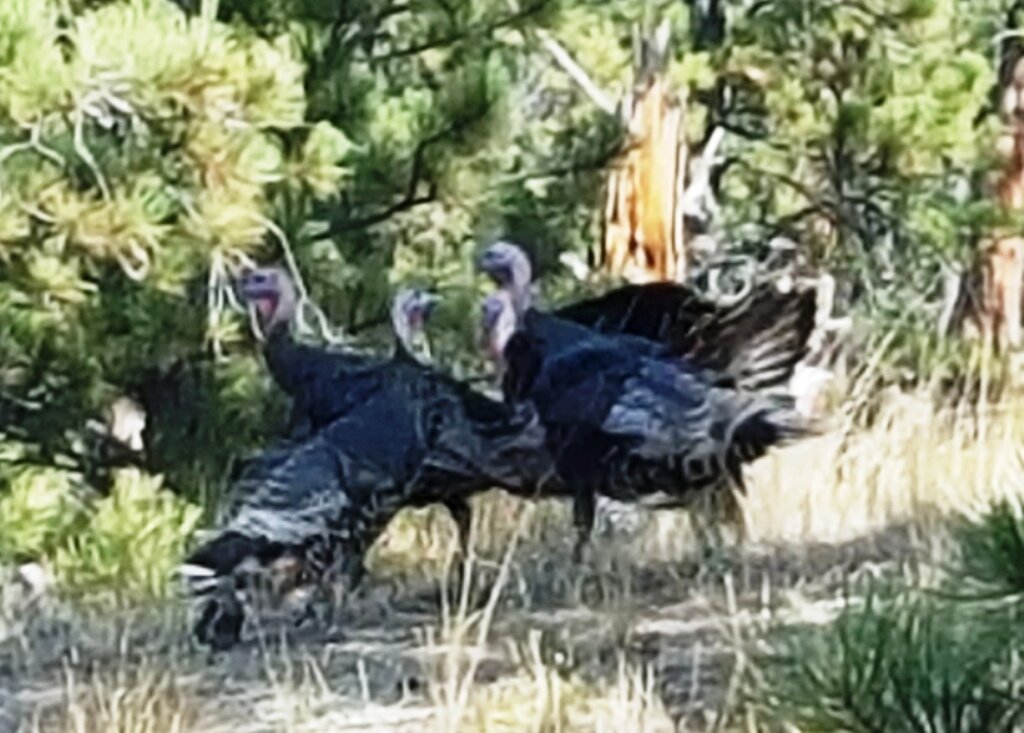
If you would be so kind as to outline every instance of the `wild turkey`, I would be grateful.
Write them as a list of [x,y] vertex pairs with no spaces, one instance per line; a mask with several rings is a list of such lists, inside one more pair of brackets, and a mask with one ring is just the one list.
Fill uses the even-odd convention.
[[[303,345],[285,344],[277,346],[274,370],[279,382],[290,385],[295,393],[319,396],[329,404],[319,406],[307,422],[314,431],[320,430],[329,417],[344,414],[355,407],[354,394],[364,401],[379,390],[392,388],[396,381],[436,381],[450,397],[457,397],[459,408],[467,412],[467,419],[498,423],[510,417],[506,408],[457,381],[442,376],[421,361],[420,356],[427,345],[422,333],[440,297],[419,289],[401,289],[393,298],[390,315],[395,342],[392,360],[371,360],[367,357],[358,369],[346,369],[352,362],[349,355],[315,349]],[[461,549],[466,553],[472,520],[471,511],[464,492],[450,491],[437,498],[427,494],[416,506],[440,503],[446,507],[456,525]],[[514,491],[521,489],[530,482],[525,469],[520,479],[513,470],[504,471],[501,486]],[[458,478],[443,471],[430,479],[442,486]],[[550,471],[543,455],[537,455],[531,464],[544,467],[540,471]],[[270,293],[266,281],[260,280],[257,295]],[[282,352],[298,353],[291,361],[279,357]],[[278,272],[276,282],[290,284],[290,280]],[[479,478],[470,471],[471,481]]]
[[520,316],[531,331],[554,344],[568,344],[595,331],[610,336],[639,353],[654,356],[669,354],[685,357],[692,367],[702,368],[722,384],[758,390],[786,385],[797,363],[806,355],[808,340],[815,326],[816,294],[813,289],[784,293],[769,283],[759,284],[748,297],[726,307],[714,304],[686,286],[665,282],[625,285],[598,296],[564,306],[548,313],[532,308],[529,299],[532,270],[524,250],[509,242],[497,242],[486,249],[480,260],[480,267],[501,288],[523,301],[524,313]]
[[231,489],[217,534],[189,556],[183,569],[194,593],[206,601],[193,630],[200,641],[222,650],[238,642],[245,616],[239,597],[251,572],[257,575],[283,559],[295,558],[309,577],[326,583],[340,574],[353,589],[363,576],[362,556],[383,525],[405,505],[409,474],[403,463],[415,464],[418,456],[407,457],[401,449],[411,443],[409,425],[401,422],[389,426],[390,441],[373,435],[365,415],[385,415],[388,410],[377,407],[343,416],[316,435],[304,441],[267,450],[248,462]]
[[[429,351],[429,346],[422,336],[433,309],[440,300],[439,296],[417,289],[403,289],[396,294],[391,309],[391,320],[394,337],[394,361],[412,366],[426,366],[418,357],[423,348]],[[465,495],[449,493],[441,498],[440,502],[448,511],[456,527],[460,548],[464,556],[468,551],[468,544],[472,522],[471,508]],[[410,505],[419,508],[437,502],[429,491],[426,497]],[[472,400],[475,393],[468,392],[466,400]],[[443,476],[437,478],[444,480]]]
[[297,342],[292,333],[297,305],[297,292],[291,277],[284,269],[277,267],[262,267],[245,274],[240,281],[240,291],[245,301],[255,308],[263,342],[262,349],[267,366],[276,383],[293,400],[288,433],[291,439],[301,439],[309,436],[366,399],[369,393],[379,388],[379,368],[388,360],[348,350],[331,350]]
[[412,332],[423,322],[425,298],[414,294],[398,294],[393,311],[401,345],[394,357],[375,368],[377,389],[368,391],[364,399],[307,439],[267,450],[245,465],[235,484],[218,534],[192,554],[186,564],[196,592],[211,597],[196,624],[198,638],[215,646],[231,645],[239,635],[244,614],[235,594],[235,575],[251,557],[260,568],[286,557],[298,557],[313,579],[329,578],[337,568],[354,588],[363,576],[363,554],[399,509],[443,502],[454,513],[463,543],[469,530],[467,497],[495,486],[521,491],[551,469],[544,447],[543,430],[532,413],[513,409],[415,361],[404,346]]
[[[516,332],[495,334],[491,350],[502,355],[504,362],[503,392],[511,403],[530,402],[538,411],[559,476],[572,493],[577,539],[575,554],[578,559],[593,527],[596,493],[624,502],[656,497],[658,506],[688,505],[699,494],[742,487],[742,464],[763,455],[769,448],[808,433],[786,396],[773,398],[733,386],[737,381],[754,384],[777,381],[775,376],[762,380],[756,370],[729,378],[680,356],[671,348],[641,338],[602,334],[530,308],[524,253],[509,252],[513,245],[502,244],[500,252],[487,251],[482,260],[484,267],[503,267],[514,274],[483,308],[492,325],[503,322],[499,314],[509,309],[516,315]],[[779,373],[778,358],[758,361],[774,374]]]

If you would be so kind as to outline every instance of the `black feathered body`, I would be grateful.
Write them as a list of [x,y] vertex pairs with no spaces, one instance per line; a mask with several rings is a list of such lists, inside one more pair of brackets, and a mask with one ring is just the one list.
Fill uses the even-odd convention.
[[[378,388],[311,437],[268,450],[246,463],[230,492],[217,536],[198,549],[185,563],[210,570],[214,581],[230,578],[249,557],[262,567],[285,555],[297,556],[313,579],[340,572],[353,586],[361,575],[364,555],[395,514],[405,507],[462,499],[497,485],[521,493],[526,485],[552,469],[544,447],[544,432],[535,417],[472,391],[469,387],[406,359],[393,359],[377,367]],[[200,636],[210,639],[230,603],[215,598],[196,629]],[[241,628],[233,619],[228,628]]]
[[[411,363],[393,362],[380,368],[381,388],[308,440],[280,445],[249,461],[231,490],[221,522],[222,531],[263,538],[282,545],[298,546],[310,538],[336,535],[330,527],[358,527],[363,543],[375,540],[374,528],[381,529],[400,508],[454,496],[467,496],[494,486],[517,490],[550,468],[543,447],[544,432],[533,415],[518,412],[428,368]],[[350,539],[337,534],[343,545]]]
[[742,461],[761,455],[771,446],[802,433],[795,411],[753,391],[783,386],[804,354],[815,320],[815,293],[785,294],[766,284],[735,305],[722,307],[702,299],[687,287],[668,283],[630,285],[547,314],[529,307],[530,264],[520,248],[507,242],[495,242],[481,256],[480,265],[504,291],[504,307],[515,309],[516,330],[509,337],[489,300],[484,312],[493,339],[504,339],[502,386],[507,400],[532,405],[539,414],[561,481],[572,491],[578,554],[593,527],[596,493],[628,501],[665,493],[673,504],[728,481],[742,487]]
[[268,335],[263,348],[264,357],[274,381],[293,400],[288,435],[295,440],[308,437],[369,398],[381,386],[380,369],[388,361],[380,358],[348,351],[324,349],[296,341],[287,327],[279,326]]
[[[547,316],[542,327],[532,328],[538,320],[527,316],[524,329],[513,336],[505,348],[507,367],[503,387],[508,400],[532,402],[547,432],[548,448],[556,463],[560,478],[574,489],[577,500],[586,500],[589,491],[622,501],[658,498],[660,505],[686,505],[701,491],[730,483],[742,487],[741,465],[762,455],[771,447],[803,433],[800,423],[786,397],[773,398],[718,384],[715,375],[653,345],[636,349],[619,337],[555,328],[557,317]],[[571,332],[579,336],[567,342],[563,337]]]

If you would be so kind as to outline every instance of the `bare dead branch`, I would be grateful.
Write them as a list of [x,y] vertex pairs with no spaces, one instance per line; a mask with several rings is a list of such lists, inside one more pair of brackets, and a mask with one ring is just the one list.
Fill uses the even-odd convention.
[[715,213],[718,207],[711,189],[711,171],[714,165],[717,153],[725,134],[725,129],[720,126],[713,130],[699,158],[695,161],[691,174],[691,180],[683,194],[682,201],[682,209],[686,215],[702,220]]
[[544,30],[538,30],[537,34],[542,44],[555,61],[580,88],[589,99],[602,111],[612,116],[618,116],[618,106],[615,101],[594,82],[587,73],[572,57],[564,47]]

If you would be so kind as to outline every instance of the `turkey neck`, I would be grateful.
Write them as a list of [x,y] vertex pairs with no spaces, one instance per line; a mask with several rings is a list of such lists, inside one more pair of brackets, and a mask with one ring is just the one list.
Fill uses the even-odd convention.
[[561,318],[554,314],[542,311],[534,307],[530,283],[514,281],[506,286],[516,318],[517,329],[524,331],[547,347],[558,349],[579,341],[597,335],[591,329]]
[[509,295],[516,318],[517,323],[525,325],[524,320],[527,314],[533,311],[529,277],[523,282],[518,281],[514,275],[512,280],[505,288]]
[[292,395],[300,389],[303,373],[302,364],[305,354],[310,348],[296,342],[290,324],[285,321],[272,325],[264,340],[263,351],[268,368],[277,384],[288,394]]
[[425,366],[429,359],[427,354],[418,353],[417,344],[417,334],[412,331],[407,329],[395,330],[394,342],[393,359],[398,362],[408,363],[421,366]]

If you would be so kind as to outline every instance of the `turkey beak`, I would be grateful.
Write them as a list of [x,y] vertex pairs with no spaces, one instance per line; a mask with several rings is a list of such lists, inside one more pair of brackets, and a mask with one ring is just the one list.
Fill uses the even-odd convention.
[[250,321],[253,322],[259,317],[259,310],[258,303],[253,299],[248,287],[250,273],[247,270],[234,277],[231,283],[234,297],[237,302]]
[[505,255],[499,252],[486,250],[479,260],[479,269],[488,276],[495,285],[502,288],[510,285],[513,281],[513,268],[511,263]]
[[235,280],[235,290],[241,301],[245,303],[251,303],[265,296],[262,288],[254,279],[252,272],[245,272]]
[[424,320],[428,319],[431,315],[436,307],[442,300],[441,296],[431,293],[424,293],[422,296],[422,308]]

